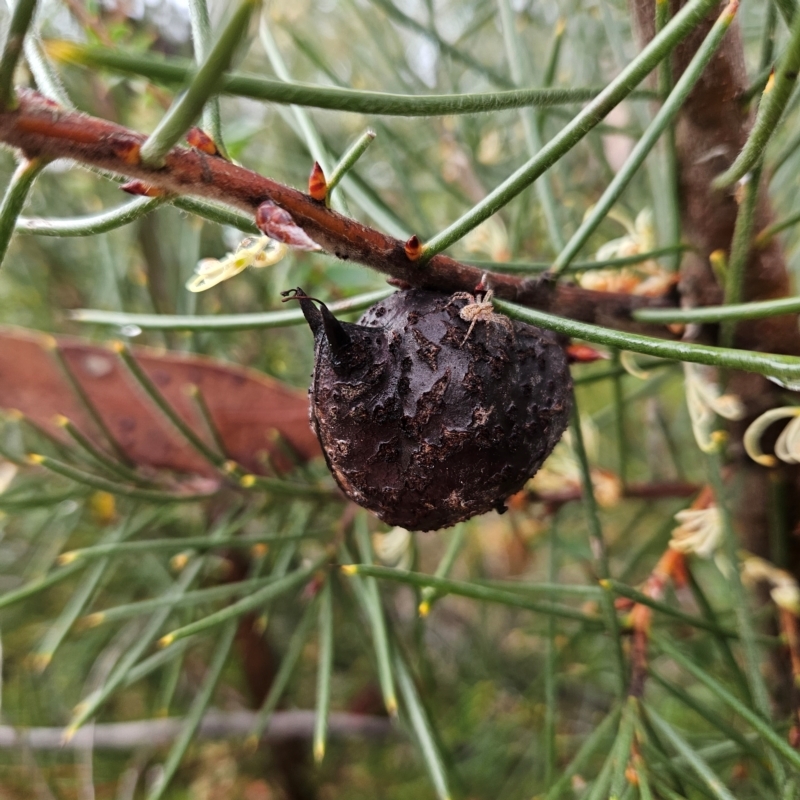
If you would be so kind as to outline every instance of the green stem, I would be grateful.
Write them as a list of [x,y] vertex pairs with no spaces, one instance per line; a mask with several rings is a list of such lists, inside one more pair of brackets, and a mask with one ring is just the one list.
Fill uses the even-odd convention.
[[189,197],[170,199],[171,204],[180,209],[197,215],[216,223],[234,227],[246,233],[261,235],[261,231],[256,226],[252,216],[243,213],[235,209]]
[[649,673],[651,678],[659,684],[684,705],[689,708],[723,733],[725,737],[739,745],[743,752],[748,754],[763,766],[761,753],[754,747],[752,743],[724,718],[692,696],[680,686],[670,681],[651,669]]
[[292,535],[280,533],[241,537],[226,536],[212,541],[208,536],[182,537],[166,539],[149,539],[133,542],[100,544],[66,551],[59,556],[59,562],[65,564],[77,560],[133,554],[145,554],[153,552],[172,551],[180,552],[189,549],[200,551],[219,548],[248,549],[260,544],[278,543],[294,539],[316,538],[318,534],[306,533]]
[[[466,525],[458,524],[452,532],[445,552],[434,573],[435,577],[442,578],[447,578],[463,546],[466,534]],[[438,595],[435,589],[429,586],[422,589],[419,610],[420,616],[427,616],[434,602]]]
[[313,752],[315,762],[319,764],[324,758],[326,747],[330,707],[331,685],[333,662],[334,644],[332,594],[331,575],[328,575],[322,588],[319,609],[319,628],[317,682],[316,715],[313,739]]
[[76,468],[64,463],[43,455],[35,454],[29,457],[31,461],[53,472],[76,482],[116,495],[158,503],[171,502],[177,502],[182,503],[203,501],[216,496],[218,492],[202,493],[180,493],[134,487],[124,485]]
[[613,349],[611,362],[616,373],[612,380],[613,403],[618,465],[618,474],[624,490],[627,482],[628,444],[625,429],[625,407],[622,386],[622,376],[619,372],[620,364],[620,353],[619,349]]
[[[168,605],[154,613],[150,618],[134,643],[124,654],[102,686],[92,692],[75,708],[72,719],[64,734],[68,738],[95,713],[117,688],[125,682],[137,662],[153,641],[172,612],[172,606]],[[184,569],[176,581],[167,591],[164,596],[177,602],[198,576],[204,564],[204,559],[198,557]],[[226,534],[229,529],[230,518],[234,512],[224,512],[222,519],[210,533],[209,538],[214,539]]]
[[542,81],[543,86],[550,87],[554,83],[559,61],[566,28],[566,20],[561,16],[557,21],[550,52]]
[[767,318],[769,317],[800,313],[800,297],[785,298],[747,303],[740,303],[722,306],[711,306],[683,309],[678,308],[664,309],[638,309],[633,311],[632,316],[638,321],[663,324],[700,322],[705,323],[713,323],[727,320],[732,321]]
[[[55,623],[49,628],[32,654],[32,658],[36,672],[42,672],[49,665],[55,653],[88,602],[93,595],[97,586],[110,564],[110,560],[106,558],[96,563],[69,597]],[[150,509],[136,518],[129,517],[122,523],[111,529],[103,538],[104,542],[100,546],[112,546],[134,535],[144,528],[164,517],[163,509]]]
[[414,31],[434,43],[441,53],[471,69],[481,76],[489,79],[497,85],[506,87],[510,85],[508,78],[479,62],[468,53],[452,45],[441,37],[435,30],[430,29],[402,11],[390,0],[371,0],[372,4],[378,6],[391,18],[407,29]]
[[787,26],[791,25],[791,24],[796,12],[797,6],[796,0],[773,0],[775,4],[782,16]]
[[0,58],[0,109],[5,110],[13,106],[15,102],[13,83],[14,72],[22,50],[26,34],[33,19],[36,7],[36,0],[17,0],[11,18]]
[[[724,291],[724,304],[733,304],[741,302],[747,265],[751,250],[753,229],[755,222],[756,205],[762,168],[760,164],[749,174],[743,189],[743,196],[740,202],[733,234]],[[735,322],[727,320],[722,323],[719,340],[721,345],[729,348],[734,342]]]
[[451,796],[448,784],[448,777],[444,759],[437,744],[437,739],[428,714],[423,704],[405,660],[396,644],[393,648],[395,674],[397,675],[399,691],[403,699],[405,710],[426,764],[432,782],[439,800],[450,800]]
[[798,131],[787,143],[775,158],[770,166],[770,181],[785,163],[797,150],[800,145],[800,131]]
[[659,716],[649,705],[647,711],[648,718],[661,735],[670,742],[694,770],[718,800],[735,800],[734,796],[726,789],[721,780],[708,765],[696,752],[694,748],[668,723]]
[[639,713],[639,705],[637,697],[629,696],[624,706],[616,743],[612,752],[612,772],[609,798],[621,798],[627,786],[626,770],[631,756],[631,750],[636,730],[636,724]]
[[33,184],[35,180],[46,164],[42,159],[36,158],[30,160],[24,159],[20,161],[12,177],[0,204],[0,266],[4,260],[18,220]]
[[[239,484],[242,488],[254,491],[264,491],[275,495],[291,497],[324,499],[330,501],[341,501],[345,499],[337,490],[311,484],[303,484],[277,478],[264,477],[259,475],[249,474],[242,474],[239,480]],[[239,472],[236,468],[234,475]]]
[[296,673],[296,667],[309,636],[315,617],[316,602],[312,601],[305,609],[299,624],[294,629],[286,652],[280,662],[280,667],[270,687],[268,694],[258,712],[248,739],[254,743],[258,741],[267,727],[273,713],[285,691],[291,679]]
[[[498,0],[507,59],[509,64],[513,82],[518,86],[529,79],[529,70],[525,62],[521,43],[517,32],[515,16],[509,0]],[[546,174],[535,185],[538,198],[543,211],[551,245],[555,253],[563,248],[563,239],[559,222],[557,217],[556,206],[550,177]],[[537,116],[531,108],[520,109],[520,113],[529,158],[534,158],[543,146]]]
[[752,79],[747,88],[743,91],[738,99],[743,108],[747,108],[754,97],[763,93],[773,69],[772,65],[770,64],[760,70]]
[[55,570],[40,578],[36,578],[11,591],[3,593],[0,597],[0,609],[5,608],[29,597],[35,595],[60,582],[81,569],[86,565],[80,564],[74,564]]
[[48,338],[46,342],[46,347],[52,354],[65,378],[78,399],[82,407],[94,423],[119,461],[129,466],[133,466],[133,463],[116,439],[107,425],[99,411],[73,372],[68,360],[58,344],[57,340]]
[[682,107],[722,41],[735,16],[736,6],[729,5],[722,12],[652,122],[638,141],[630,155],[585,219],[555,260],[552,270],[554,276],[560,275],[582,248],[616,202],[635,175],[656,143]]
[[[201,66],[211,52],[212,46],[212,33],[208,7],[205,0],[189,0],[189,14],[192,31],[192,38],[196,63]],[[223,143],[219,101],[217,97],[212,97],[205,106],[202,113],[202,128],[212,139],[221,156],[227,158],[227,154]]]
[[[296,132],[307,148],[312,157],[319,165],[326,176],[330,172],[329,155],[320,135],[307,111],[298,105],[293,105],[289,108],[296,125]],[[278,78],[283,81],[291,80],[291,76],[271,31],[267,15],[261,15],[259,26],[259,37],[270,63]],[[337,201],[333,205],[334,209],[347,214],[347,209],[341,197],[337,197]]]
[[204,677],[200,690],[195,696],[178,735],[172,746],[166,759],[162,770],[155,784],[147,796],[147,800],[160,800],[177,770],[202,720],[203,715],[210,704],[216,687],[233,646],[238,627],[237,620],[231,620],[226,625],[218,638],[213,658]]
[[512,318],[594,343],[659,357],[747,371],[764,375],[787,388],[800,384],[800,358],[682,342],[668,341],[638,334],[621,332],[585,323],[570,320],[503,301],[494,299],[493,303],[496,309]]
[[321,567],[328,556],[324,555],[319,557],[307,566],[276,580],[260,590],[228,606],[197,621],[172,631],[161,639],[160,644],[165,647],[178,640],[203,631],[254,610],[258,608],[266,602],[289,591],[304,582],[308,581],[314,572]]
[[[236,314],[207,316],[136,314],[89,309],[78,309],[70,313],[72,319],[81,322],[118,326],[133,324],[143,329],[164,330],[211,331],[230,331],[282,327],[305,324],[305,320],[300,310],[295,309],[247,314]],[[362,310],[391,295],[394,290],[385,289],[329,304],[330,311],[337,314],[346,314]]]
[[783,55],[780,60],[771,88],[762,97],[754,126],[742,150],[732,165],[712,183],[718,189],[728,186],[741,179],[761,161],[765,149],[771,137],[776,131],[795,84],[800,66],[800,14],[795,14],[791,26],[790,37]]
[[691,0],[673,18],[668,24],[613,81],[531,159],[459,219],[427,243],[424,256],[430,257],[448,248],[518,195],[575,145],[591,130],[641,82],[663,58],[667,57],[678,43],[701,21],[717,0]]
[[[564,270],[564,274],[569,274],[597,269],[605,269],[629,266],[639,264],[665,255],[678,254],[692,249],[690,245],[684,244],[675,244],[632,255],[600,260],[572,261]],[[475,266],[481,266],[500,273],[542,273],[552,268],[552,262],[548,261],[531,262],[527,261],[508,261],[504,262],[467,258],[463,262]]]
[[[698,629],[705,630],[726,638],[738,638],[740,634],[735,631],[715,624],[701,617],[694,616],[673,607],[661,601],[656,600],[641,592],[619,581],[611,579],[601,581],[602,586],[616,595],[630,599],[636,602],[649,607],[674,619]],[[764,638],[768,642],[773,644],[777,641],[773,638]]]
[[573,777],[583,771],[594,754],[603,746],[608,735],[617,724],[620,714],[620,708],[615,708],[594,729],[584,741],[576,754],[569,764],[561,773],[556,783],[552,785],[543,800],[558,800],[569,787]]
[[762,660],[749,608],[749,601],[741,580],[739,553],[740,546],[734,528],[733,519],[722,477],[721,459],[719,453],[714,452],[707,455],[709,479],[720,514],[724,535],[722,549],[728,562],[725,578],[732,594],[737,623],[745,657],[746,673],[755,708],[766,721],[771,717],[770,699],[761,670]]
[[202,65],[197,71],[187,89],[173,105],[141,148],[140,157],[144,163],[153,166],[161,166],[165,155],[184,135],[197,118],[210,97],[217,92],[224,73],[229,67],[234,52],[244,36],[253,12],[260,4],[260,0],[242,0]]
[[[479,93],[411,95],[359,90],[341,87],[321,86],[289,80],[278,80],[245,73],[226,73],[217,89],[220,93],[287,105],[294,105],[378,116],[441,116],[496,112],[528,106],[547,107],[583,103],[597,97],[604,90],[600,88],[531,88]],[[195,73],[189,62],[179,59],[162,60],[149,53],[146,58],[98,46],[87,46],[64,42],[51,42],[48,49],[59,61],[141,76],[157,82],[179,85],[191,79]],[[653,100],[657,93],[641,90],[631,93],[635,99]]]
[[[714,633],[714,637],[721,656],[727,667],[737,684],[740,692],[747,702],[753,702],[749,686],[740,666],[734,655],[729,640],[719,634]],[[698,606],[706,619],[716,625],[718,624],[718,618],[695,574],[694,564],[690,563],[688,571],[688,584]]]
[[327,193],[326,202],[335,188],[344,176],[353,166],[363,154],[375,138],[376,132],[368,128],[345,153],[334,167],[330,176],[327,180]]
[[768,244],[775,235],[796,225],[800,220],[800,211],[768,226],[758,233],[755,239],[755,245],[758,247],[763,247]]
[[[676,146],[675,128],[674,122],[667,127],[664,154],[664,170],[667,183],[667,201],[666,206],[669,213],[663,227],[668,241],[679,241],[681,237],[681,215],[679,191],[678,158]],[[659,68],[659,94],[663,97],[667,97],[674,87],[674,80],[671,59],[664,59]],[[668,21],[670,14],[670,5],[668,0],[656,0],[656,32],[661,31]],[[668,260],[671,269],[676,272],[679,268],[681,259],[679,253],[675,252]]]
[[31,235],[61,237],[70,237],[89,236],[110,231],[134,221],[165,202],[165,198],[138,198],[120,207],[92,215],[67,218],[33,218],[19,217],[16,223],[15,232],[22,235]]
[[[23,49],[27,64],[34,78],[37,89],[40,93],[67,109],[74,108],[58,73],[43,52],[41,40],[36,32],[25,37]],[[12,9],[13,0],[6,0],[6,5]]]
[[[590,467],[583,439],[577,400],[573,396],[573,405],[571,421],[571,428],[574,449],[580,467],[584,515],[588,529],[590,550],[592,554],[595,572],[599,578],[606,580],[610,577],[609,560],[592,481]],[[616,664],[616,678],[619,697],[623,699],[627,690],[627,674],[625,658],[622,649],[621,635],[617,615],[611,594],[602,596],[601,603],[608,633],[611,638]]]
[[[384,611],[376,578],[364,578],[364,591],[362,595],[366,612],[369,618],[378,669],[378,674],[385,706],[390,716],[396,717],[398,706],[391,663],[391,655]],[[362,562],[373,564],[374,556],[368,526],[368,519],[366,513],[360,513],[356,519],[354,525],[354,534]]]
[[58,417],[57,422],[77,445],[88,454],[95,463],[94,467],[98,464],[124,480],[153,485],[151,481],[144,478],[126,466],[116,461],[101,450],[68,419],[64,417]]
[[205,424],[207,431],[214,443],[216,450],[221,454],[227,458],[227,450],[226,445],[218,428],[202,392],[196,384],[189,387],[189,394]]
[[560,604],[531,600],[513,593],[474,583],[437,577],[417,572],[362,564],[342,566],[345,573],[391,580],[409,585],[423,587],[430,586],[445,594],[453,594],[487,602],[495,602],[536,612],[581,622],[594,628],[602,627],[602,619]]
[[222,468],[226,460],[225,456],[206,444],[184,420],[162,394],[138,362],[128,346],[121,342],[116,342],[113,349],[119,356],[136,382],[179,433],[198,453],[215,467]]
[[[544,739],[545,784],[551,787],[555,773],[557,760],[557,693],[558,683],[557,676],[558,650],[556,642],[557,628],[555,617],[549,617],[547,624],[547,634],[545,654],[544,690],[545,702]],[[555,584],[558,576],[558,512],[555,512],[551,521],[548,539],[548,560],[547,571],[549,583]]]
[[[193,609],[208,603],[223,600],[260,590],[275,581],[275,577],[251,578],[207,588],[187,592],[178,599],[162,596],[107,608],[87,615],[82,621],[83,627],[92,628],[109,623],[117,623],[122,620],[147,614],[169,605],[172,609],[185,608]],[[206,544],[203,549],[210,549],[217,546],[214,544]]]

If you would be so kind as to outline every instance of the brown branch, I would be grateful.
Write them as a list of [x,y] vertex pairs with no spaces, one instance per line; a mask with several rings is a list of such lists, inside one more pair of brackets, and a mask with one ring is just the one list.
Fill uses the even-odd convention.
[[[268,200],[289,212],[295,223],[326,252],[340,259],[361,263],[404,283],[417,287],[448,291],[474,291],[485,271],[440,254],[423,265],[408,259],[403,242],[331,210],[308,195],[217,157],[209,156],[195,149],[176,147],[167,156],[163,168],[148,167],[139,161],[139,149],[147,137],[114,123],[62,108],[35,92],[21,89],[18,93],[19,103],[15,110],[0,112],[0,142],[20,150],[26,157],[65,158],[128,178],[138,179],[166,194],[182,196],[193,196],[233,206],[253,216],[260,205]],[[587,290],[571,285],[552,286],[536,280],[488,272],[488,281],[498,297],[581,321],[666,336],[665,328],[634,323],[629,314],[635,308],[666,304],[664,300]]]

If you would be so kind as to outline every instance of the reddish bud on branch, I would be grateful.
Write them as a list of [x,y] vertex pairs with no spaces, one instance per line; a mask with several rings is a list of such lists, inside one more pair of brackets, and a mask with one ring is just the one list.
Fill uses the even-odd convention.
[[308,180],[308,193],[313,199],[320,202],[326,199],[328,192],[327,182],[323,171],[319,163],[315,161]]
[[193,127],[188,132],[186,136],[186,140],[189,145],[195,149],[210,156],[221,156],[215,142],[208,134],[198,127]]
[[152,198],[165,196],[166,192],[159,188],[138,179],[134,179],[120,186],[121,190],[133,195],[143,196]]
[[422,254],[422,246],[420,240],[416,235],[412,235],[407,241],[404,246],[404,250],[407,257],[410,261],[418,261]]

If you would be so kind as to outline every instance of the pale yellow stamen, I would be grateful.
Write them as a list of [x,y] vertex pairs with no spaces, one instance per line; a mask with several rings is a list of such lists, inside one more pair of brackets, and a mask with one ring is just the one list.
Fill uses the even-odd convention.
[[[777,420],[785,418],[800,417],[800,407],[780,407],[768,411],[758,417],[747,429],[743,438],[743,443],[746,451],[750,458],[763,466],[772,467],[777,464],[777,459],[773,456],[764,453],[761,447],[760,440],[767,428]],[[798,430],[793,419],[779,437],[780,451],[777,442],[775,452],[778,457],[791,463],[797,463],[800,458],[800,448],[797,441]],[[795,452],[791,453],[789,449],[790,445],[795,446]],[[796,427],[791,431],[787,430],[793,425]]]

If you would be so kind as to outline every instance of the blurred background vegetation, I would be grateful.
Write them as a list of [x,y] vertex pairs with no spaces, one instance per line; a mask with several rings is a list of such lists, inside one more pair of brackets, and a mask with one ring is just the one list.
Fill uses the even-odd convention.
[[[689,579],[662,598],[679,615],[655,614],[656,634],[758,717],[759,726],[661,649],[644,693],[647,714],[619,700],[618,641],[630,653],[630,608],[620,607],[618,636],[608,630],[592,540],[599,520],[609,553],[609,575],[626,587],[642,587],[671,539],[675,516],[707,481],[707,461],[693,439],[681,366],[672,362],[628,373],[613,360],[575,365],[576,395],[600,507],[597,517],[580,501],[581,465],[575,439],[561,445],[539,491],[572,495],[570,502],[537,502],[536,485],[503,516],[490,514],[450,530],[409,536],[323,494],[310,499],[227,490],[206,503],[157,503],[117,496],[21,465],[0,497],[0,631],[2,635],[2,723],[19,727],[67,727],[80,701],[106,691],[95,711],[98,724],[184,717],[187,737],[170,746],[36,748],[22,742],[0,748],[0,798],[398,798],[447,796],[493,800],[539,797],[797,797],[797,763],[762,732],[767,727],[783,742],[795,713],[786,697],[766,720],[753,681],[778,686],[774,604],[748,593],[746,610],[716,560],[691,556]],[[385,288],[385,277],[325,255],[293,251],[272,267],[248,271],[199,295],[184,289],[201,258],[223,258],[245,234],[166,206],[114,231],[87,237],[14,236],[0,275],[0,320],[7,325],[213,356],[305,390],[313,363],[312,338],[306,327],[184,332],[83,324],[68,315],[74,309],[201,315],[277,310],[280,291],[297,286],[330,301]],[[378,135],[338,193],[345,211],[394,236],[428,239],[479,201],[530,155],[524,114],[545,142],[578,110],[575,105],[458,116],[402,118],[313,110],[224,96],[218,101],[228,155],[250,169],[304,190],[314,159],[327,169],[368,126]],[[500,10],[494,0],[273,0],[241,46],[237,70],[313,83],[409,94],[489,92],[513,85]],[[624,0],[514,2],[510,11],[525,60],[523,84],[602,88],[640,50]],[[107,45],[130,54],[194,58],[189,11],[182,0],[50,0],[40,4],[34,27],[43,38]],[[291,589],[160,651],[156,639],[231,604],[231,595],[136,609],[92,628],[83,619],[90,613],[247,579],[294,575],[326,556],[326,544],[342,564],[350,559],[445,576],[489,592],[483,600],[323,569]],[[343,711],[385,720],[394,692],[399,696],[399,721],[366,738],[333,724],[321,764],[312,759],[312,729],[296,740],[251,745],[244,734],[194,740],[191,723],[209,710],[257,710],[293,646],[299,654],[277,708]],[[567,240],[619,168],[655,111],[647,98],[628,100],[547,172],[556,229]],[[665,136],[579,256],[588,260],[610,242],[606,258],[675,244],[674,167]],[[452,249],[457,258],[491,262],[548,262],[560,251],[540,195],[531,187]],[[60,64],[65,89],[77,108],[141,131],[153,131],[175,92],[133,76]],[[80,217],[122,204],[118,186],[101,176],[58,161],[40,175],[24,209],[25,217]],[[798,211],[799,155],[792,146],[800,112],[796,97],[766,156],[780,163],[768,190],[781,219]],[[769,30],[778,54],[789,35],[772,4],[744,1],[738,17],[750,74],[756,76]],[[9,459],[34,450],[81,464],[81,455],[11,414],[1,435]],[[127,539],[174,539],[173,550],[115,551],[64,574],[64,551]],[[181,537],[287,535],[268,548],[181,549]],[[742,613],[753,614],[764,635],[756,641],[763,677],[732,633]],[[325,489],[333,484],[319,460],[299,466],[285,479]],[[623,496],[626,483],[688,485],[678,496]],[[800,267],[797,227],[781,238],[792,273]],[[211,2],[212,30],[220,30],[227,4]],[[15,158],[2,153],[2,181],[11,177]],[[653,270],[674,269],[670,253]],[[21,63],[17,82],[31,79]],[[327,741],[318,727],[315,748]]]

